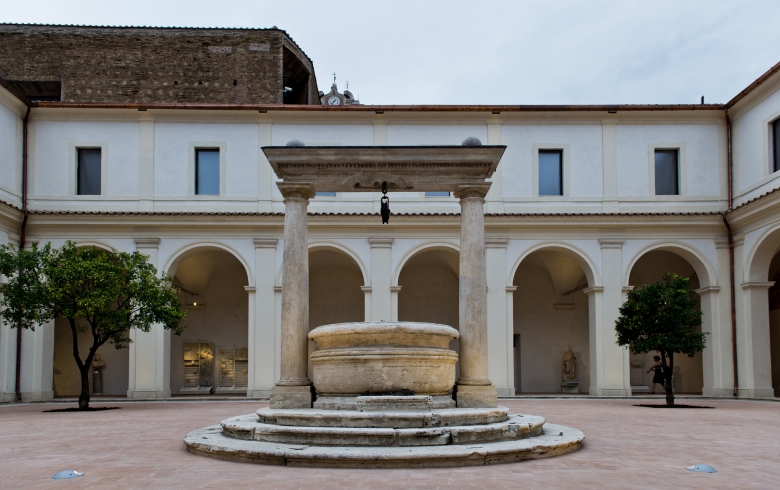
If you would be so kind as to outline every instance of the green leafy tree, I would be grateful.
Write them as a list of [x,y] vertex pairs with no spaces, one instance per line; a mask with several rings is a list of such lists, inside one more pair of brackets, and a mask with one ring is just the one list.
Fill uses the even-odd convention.
[[[92,248],[78,248],[70,240],[61,249],[54,249],[48,244],[41,248],[34,244],[30,250],[17,250],[11,245],[0,246],[0,271],[9,281],[0,287],[2,312],[2,319],[12,327],[34,329],[39,325],[61,316],[69,322],[73,345],[73,356],[78,366],[81,378],[80,410],[89,408],[89,372],[95,354],[102,345],[110,343],[117,349],[127,348],[131,342],[129,332],[132,327],[147,333],[155,323],[179,335],[184,328],[181,323],[186,313],[182,307],[169,277],[159,277],[156,269],[143,254],[112,251],[106,252]],[[92,342],[84,359],[79,352],[78,335],[89,331]]]
[[633,354],[643,354],[654,351],[659,352],[661,358],[667,406],[674,406],[674,396],[672,388],[672,380],[674,365],[674,354],[682,354],[692,357],[705,348],[707,334],[697,331],[701,324],[702,313],[698,306],[698,295],[689,289],[689,279],[679,276],[672,272],[667,272],[661,281],[653,284],[644,284],[629,292],[627,301],[620,307],[620,317],[616,320],[617,345],[628,346]]

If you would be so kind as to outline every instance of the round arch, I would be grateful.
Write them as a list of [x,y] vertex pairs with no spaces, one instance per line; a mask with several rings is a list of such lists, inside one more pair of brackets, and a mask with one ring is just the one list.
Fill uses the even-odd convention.
[[108,244],[100,241],[90,240],[77,240],[73,243],[78,247],[76,248],[94,247],[101,250],[108,252],[116,251],[117,249]]
[[780,223],[762,233],[758,239],[747,257],[745,282],[764,282],[772,279],[768,277],[771,261],[780,249]]
[[196,253],[212,250],[224,251],[230,254],[240,262],[244,268],[247,278],[248,286],[254,285],[254,276],[247,262],[241,254],[233,248],[221,242],[194,242],[181,247],[174,252],[161,270],[172,276],[175,275],[176,271],[179,267],[187,258]]
[[393,275],[392,286],[398,286],[401,273],[406,263],[412,258],[420,253],[439,250],[452,251],[459,253],[460,251],[458,246],[452,242],[442,241],[427,241],[417,245],[408,251],[401,259]]
[[692,266],[698,277],[700,287],[717,286],[716,274],[711,264],[699,250],[687,244],[680,242],[660,241],[648,245],[639,250],[632,258],[624,272],[624,276],[623,285],[629,285],[630,275],[632,270],[639,259],[647,253],[653,251],[664,251],[673,253],[683,258]]
[[569,244],[561,242],[543,242],[535,245],[524,251],[516,260],[510,269],[506,284],[510,287],[513,283],[514,277],[523,260],[524,260],[532,253],[540,251],[554,251],[562,253],[570,257],[578,263],[582,269],[588,281],[590,287],[601,285],[600,275],[591,258],[582,250]]

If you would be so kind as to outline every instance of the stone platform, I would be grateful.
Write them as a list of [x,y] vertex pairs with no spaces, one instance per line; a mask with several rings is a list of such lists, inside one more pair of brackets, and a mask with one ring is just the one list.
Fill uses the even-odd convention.
[[262,409],[253,414],[229,418],[220,424],[191,432],[185,438],[186,447],[192,453],[226,460],[276,465],[323,467],[362,467],[381,468],[466,466],[504,463],[555,456],[578,450],[584,437],[581,431],[572,428],[545,423],[544,417],[530,415],[510,414],[508,408],[498,407],[477,409],[462,408],[398,411],[370,411],[303,409],[293,410]]

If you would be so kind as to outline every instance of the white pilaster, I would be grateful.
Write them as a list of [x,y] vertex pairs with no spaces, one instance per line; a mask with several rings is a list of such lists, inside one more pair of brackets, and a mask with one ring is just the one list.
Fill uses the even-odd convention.
[[139,158],[139,211],[154,211],[154,155],[155,133],[155,119],[146,113],[141,113],[145,116],[139,119],[139,137],[140,141]]
[[[711,350],[711,386],[704,382],[703,395],[710,396],[734,396],[734,372],[731,313],[731,288],[730,263],[728,239],[715,239],[718,275],[717,279],[720,289],[710,300],[710,305],[706,311],[702,301],[702,310],[706,316],[709,310],[711,316],[710,333],[707,340],[707,349]],[[704,365],[705,374],[709,366]]]
[[37,325],[34,331],[27,329],[22,330],[21,383],[22,401],[39,401],[52,399],[54,395],[53,390],[54,321],[54,319],[44,324]]
[[[141,399],[167,398],[171,396],[170,383],[170,352],[171,332],[159,324],[153,324],[149,332],[144,332],[131,328],[130,335],[131,342],[129,352],[129,377],[128,398]],[[158,248],[161,240],[157,238],[135,238],[136,250],[149,257],[148,262],[158,268]]]
[[508,345],[511,347],[512,328],[506,317],[507,312],[506,269],[506,254],[508,239],[504,238],[485,238],[487,293],[487,314],[488,350],[491,354],[488,358],[488,377],[496,387],[498,396],[509,396],[513,386],[509,375],[510,371],[509,367],[513,361],[511,350],[506,350],[507,338],[511,339]]
[[[18,331],[16,328],[12,328],[4,322],[0,321],[0,403],[5,402],[11,402],[16,400],[15,388],[16,366],[16,348]],[[5,277],[0,274],[0,284],[5,284]]]
[[275,295],[274,288],[276,269],[276,248],[278,243],[278,239],[254,239],[255,251],[255,267],[256,287],[247,289],[249,293],[250,314],[249,323],[249,384],[247,396],[255,398],[266,398],[270,396],[270,391],[276,379],[275,368],[277,358],[275,350],[277,331],[275,327]]
[[[392,246],[394,239],[390,238],[368,238],[371,249],[371,289],[370,293],[371,307],[370,314],[371,321],[391,321],[393,314],[393,306],[391,289],[392,279],[392,270],[391,265]],[[369,300],[369,293],[365,298]]]
[[262,147],[272,145],[272,139],[273,123],[266,119],[261,119],[257,120],[258,126],[258,197],[257,212],[272,212],[272,207],[273,185],[275,181],[275,177],[271,166],[262,150]]
[[364,292],[364,321],[368,322],[372,320],[372,287],[363,285],[360,290]]
[[599,375],[601,383],[596,385],[595,390],[591,387],[591,394],[610,396],[625,396],[630,395],[630,383],[628,349],[617,345],[616,340],[615,323],[619,315],[619,309],[623,302],[624,295],[622,280],[623,275],[622,260],[622,245],[625,240],[617,239],[600,239],[600,243],[602,255],[602,270],[603,290],[601,294],[601,320],[595,324],[596,331],[601,330],[600,335],[601,341],[599,346],[602,357],[599,361],[599,365],[603,367],[603,377]]
[[398,321],[398,294],[403,286],[391,286],[390,290],[391,292],[392,311],[391,312],[391,321]]
[[515,360],[514,345],[514,324],[513,301],[513,296],[518,286],[508,286],[505,288],[506,294],[506,333],[507,331],[506,346],[507,358],[509,361],[507,364],[507,381],[509,388],[508,396],[514,396],[517,384],[515,378],[516,369],[514,365]]
[[618,212],[617,162],[617,155],[616,120],[604,120],[602,123],[602,156],[603,178],[603,212]]
[[[491,178],[492,185],[486,197],[486,205],[488,213],[503,213],[504,209],[502,183],[503,166],[499,164]],[[492,120],[487,122],[487,145],[501,145],[501,140],[502,122],[498,120]]]
[[739,397],[774,397],[771,379],[771,360],[768,289],[774,284],[774,280],[765,282],[747,282],[741,284],[742,292],[743,309],[737,323],[737,338],[739,373]]

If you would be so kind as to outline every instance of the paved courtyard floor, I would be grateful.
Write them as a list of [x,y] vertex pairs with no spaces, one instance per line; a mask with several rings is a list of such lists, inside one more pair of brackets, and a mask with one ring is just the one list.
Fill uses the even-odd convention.
[[[691,488],[780,489],[780,403],[752,401],[679,400],[684,403],[716,406],[715,410],[661,410],[631,406],[648,401],[575,399],[571,400],[501,400],[513,412],[543,415],[550,422],[582,429],[586,437],[583,447],[575,453],[554,458],[494,466],[407,470],[317,469],[255,465],[215,460],[187,453],[182,440],[186,433],[235,415],[251,413],[268,403],[237,401],[203,402],[113,403],[122,409],[89,413],[42,413],[45,409],[62,408],[64,404],[0,405],[0,489],[70,488],[282,488],[501,488],[524,489]],[[51,475],[66,468],[86,472],[84,477],[68,480],[50,480]],[[711,465],[719,471],[714,474],[693,473],[684,468],[698,463]]]

